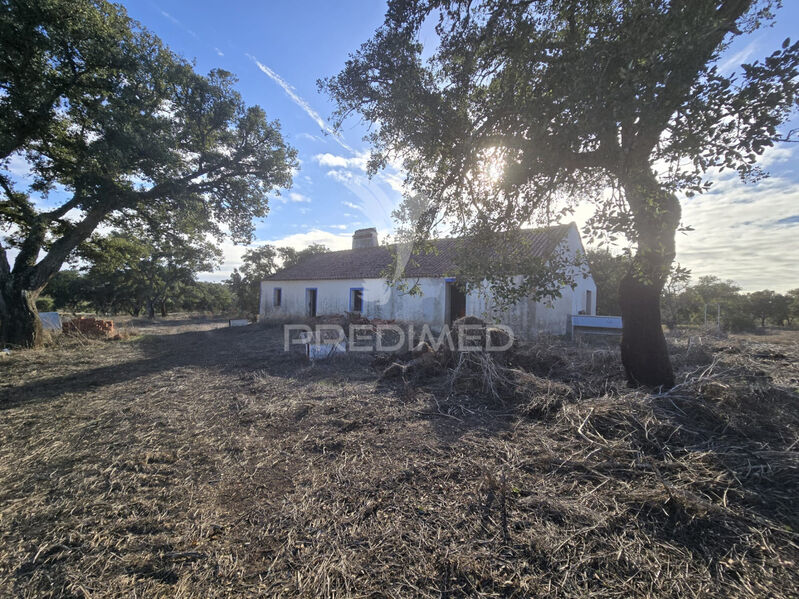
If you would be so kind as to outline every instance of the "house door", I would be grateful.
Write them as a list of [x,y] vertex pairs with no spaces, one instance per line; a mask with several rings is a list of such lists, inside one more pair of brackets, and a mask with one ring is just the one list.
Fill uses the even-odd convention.
[[315,317],[317,314],[317,288],[307,288],[306,291],[306,315],[310,317]]
[[447,282],[446,287],[447,314],[446,323],[451,325],[456,319],[466,316],[466,295],[456,283],[452,282]]

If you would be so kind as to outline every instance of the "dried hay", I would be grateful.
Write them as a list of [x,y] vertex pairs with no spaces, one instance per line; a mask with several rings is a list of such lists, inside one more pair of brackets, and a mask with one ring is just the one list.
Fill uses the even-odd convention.
[[[450,391],[446,372],[408,385],[376,380],[366,357],[311,365],[299,355],[282,352],[281,329],[262,326],[153,335],[130,343],[70,341],[46,351],[16,352],[2,363],[0,383],[0,595],[27,597],[409,597],[630,597],[797,597],[799,462],[797,458],[799,352],[795,343],[773,347],[761,341],[735,341],[739,353],[701,344],[712,360],[681,361],[678,388],[655,396],[624,388],[614,350],[578,348],[550,340],[517,351],[503,368],[517,372],[510,393],[495,400],[479,386]],[[678,339],[673,351],[687,353],[686,340]]]

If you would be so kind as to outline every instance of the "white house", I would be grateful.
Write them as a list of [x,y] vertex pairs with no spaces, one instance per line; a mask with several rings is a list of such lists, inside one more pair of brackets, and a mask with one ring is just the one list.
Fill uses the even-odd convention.
[[[474,291],[464,294],[456,284],[458,240],[453,238],[435,240],[436,253],[415,255],[402,274],[412,283],[418,284],[422,294],[413,295],[401,292],[386,282],[386,271],[393,265],[394,247],[378,245],[376,229],[357,230],[353,236],[353,249],[310,256],[298,264],[276,273],[261,283],[260,314],[261,319],[304,318],[317,315],[359,312],[369,318],[392,319],[430,325],[432,329],[441,327],[464,315],[484,317],[491,313],[493,305],[489,293]],[[500,321],[511,327],[517,337],[528,338],[543,332],[562,335],[569,332],[571,315],[595,313],[596,286],[589,272],[573,270],[575,287],[565,286],[561,291],[561,297],[537,302],[532,299],[522,300],[500,315]],[[546,259],[557,251],[573,257],[584,250],[577,227],[572,223],[543,229],[530,229],[523,232],[526,237],[525,250],[537,257]]]

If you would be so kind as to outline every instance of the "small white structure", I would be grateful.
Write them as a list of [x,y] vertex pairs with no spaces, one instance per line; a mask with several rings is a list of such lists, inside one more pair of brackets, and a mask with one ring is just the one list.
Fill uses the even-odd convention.
[[39,317],[44,331],[61,332],[62,330],[62,323],[59,314],[56,312],[39,312]]
[[620,336],[622,333],[622,316],[616,316],[576,315],[571,317],[571,330],[570,335],[573,340],[582,336],[600,335],[609,336]]
[[339,338],[332,338],[322,335],[318,332],[302,332],[299,337],[299,342],[305,346],[305,353],[308,358],[312,360],[328,358],[334,355],[346,353],[347,349],[346,340]]
[[[368,318],[391,319],[428,325],[432,328],[441,327],[464,315],[491,318],[494,306],[490,292],[462,292],[457,284],[458,240],[452,238],[435,240],[436,253],[414,255],[402,274],[411,285],[417,284],[422,294],[411,295],[400,291],[386,282],[386,272],[393,264],[393,246],[378,246],[376,229],[357,230],[353,237],[353,249],[314,255],[293,266],[278,272],[262,282],[259,315],[263,319],[300,319],[325,314],[359,313]],[[563,286],[560,298],[536,302],[533,298],[520,301],[500,315],[500,322],[511,327],[517,337],[528,338],[541,333],[564,335],[571,333],[571,315],[595,313],[596,286],[586,266],[584,270],[573,269],[575,287]],[[576,225],[572,223],[549,228],[525,230],[525,249],[533,257],[545,259],[560,251],[571,258],[585,252]]]

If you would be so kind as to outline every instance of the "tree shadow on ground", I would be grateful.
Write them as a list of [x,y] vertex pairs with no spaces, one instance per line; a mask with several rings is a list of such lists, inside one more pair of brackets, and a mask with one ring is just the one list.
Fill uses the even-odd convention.
[[[63,374],[35,378],[0,388],[0,411],[37,403],[57,400],[66,396],[78,399],[85,394],[114,393],[114,386],[138,381],[145,387],[149,379],[177,369],[198,369],[234,375],[244,381],[249,376],[267,376],[287,379],[298,388],[323,382],[374,382],[377,393],[405,404],[415,403],[410,409],[414,416],[429,421],[430,428],[443,448],[454,443],[466,433],[493,436],[509,429],[515,416],[509,408],[486,400],[477,393],[448,397],[445,389],[436,384],[419,387],[415,381],[410,384],[394,380],[381,380],[372,353],[349,353],[322,360],[308,361],[301,345],[291,344],[286,351],[282,326],[257,324],[243,327],[225,327],[208,330],[168,333],[142,331],[146,336],[130,342],[130,352],[125,352],[119,341],[92,343],[79,361],[88,364],[89,368],[76,368],[64,361]],[[174,321],[178,326],[197,324],[190,321]],[[162,321],[156,321],[157,326],[168,326]],[[69,357],[81,355],[64,352]],[[121,397],[128,392],[120,390]]]
[[[337,373],[341,376],[343,364],[352,376],[363,378],[367,360],[334,360],[311,364],[296,344],[284,352],[282,331],[278,327],[252,325],[245,327],[236,327],[168,334],[148,334],[141,339],[132,342],[144,354],[143,358],[116,361],[97,367],[74,371],[64,375],[33,379],[20,385],[8,386],[0,390],[0,411],[26,404],[56,399],[66,394],[81,394],[101,388],[155,375],[177,368],[197,368],[241,373],[261,372],[273,376],[294,379],[298,385],[303,385]],[[103,342],[113,344],[119,341]]]

